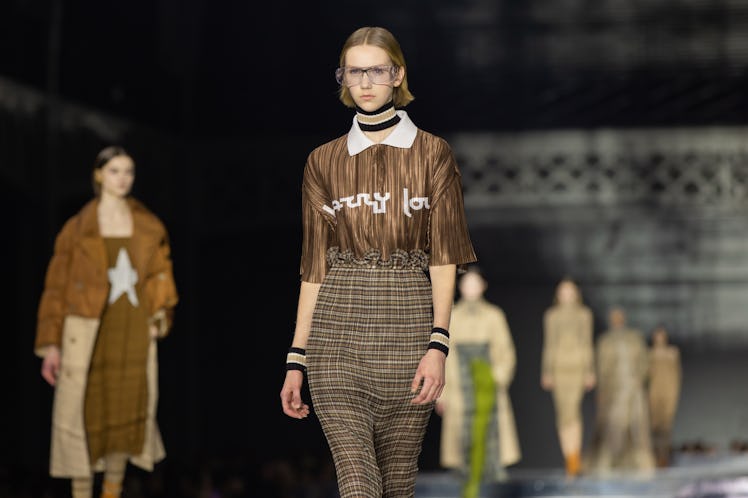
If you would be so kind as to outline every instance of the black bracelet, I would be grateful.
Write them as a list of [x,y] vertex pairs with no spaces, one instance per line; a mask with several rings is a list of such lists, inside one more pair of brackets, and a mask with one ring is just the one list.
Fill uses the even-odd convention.
[[299,370],[305,373],[306,369],[306,352],[304,348],[291,347],[288,351],[286,362],[286,370]]
[[442,352],[446,355],[448,355],[449,349],[449,333],[446,329],[439,327],[434,327],[430,336],[430,341],[428,345],[428,349],[436,349]]

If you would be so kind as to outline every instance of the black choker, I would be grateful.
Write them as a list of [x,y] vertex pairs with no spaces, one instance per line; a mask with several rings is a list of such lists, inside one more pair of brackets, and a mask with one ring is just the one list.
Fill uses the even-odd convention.
[[396,113],[392,100],[378,109],[372,112],[366,111],[357,106],[356,107],[357,112],[356,117],[359,127],[363,131],[380,131],[391,127],[397,124],[402,119]]

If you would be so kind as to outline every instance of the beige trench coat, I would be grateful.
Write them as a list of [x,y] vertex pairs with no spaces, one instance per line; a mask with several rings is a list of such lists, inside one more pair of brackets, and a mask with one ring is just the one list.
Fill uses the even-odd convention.
[[650,347],[649,352],[648,398],[652,431],[671,431],[680,395],[682,376],[682,371],[679,348],[672,345],[661,347]]
[[[51,446],[50,451],[50,476],[55,477],[89,477],[93,471],[104,471],[104,460],[102,459],[90,466],[85,426],[81,416],[84,400],[89,367],[99,326],[99,319],[69,315],[64,319],[62,338],[62,365],[55,388],[53,405]],[[150,472],[156,463],[165,458],[165,450],[156,420],[156,410],[158,399],[157,339],[152,339],[149,349],[146,370],[147,374],[148,396],[147,415],[144,446],[140,455],[133,455],[130,459],[131,463]]]
[[481,298],[476,302],[458,301],[453,308],[450,326],[450,350],[446,364],[446,385],[438,402],[445,404],[442,419],[440,458],[441,465],[446,468],[462,468],[466,464],[462,441],[464,410],[464,405],[459,373],[459,356],[456,346],[461,343],[488,343],[489,347],[493,377],[497,390],[497,419],[499,439],[499,460],[503,466],[509,466],[519,461],[521,456],[512,404],[508,392],[515,372],[516,356],[514,345],[504,312],[497,306]]

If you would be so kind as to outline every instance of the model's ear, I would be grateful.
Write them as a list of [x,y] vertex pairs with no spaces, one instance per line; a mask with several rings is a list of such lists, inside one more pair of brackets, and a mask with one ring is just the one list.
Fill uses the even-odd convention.
[[399,87],[402,83],[403,80],[405,76],[405,68],[399,65],[397,75],[393,83],[393,87]]

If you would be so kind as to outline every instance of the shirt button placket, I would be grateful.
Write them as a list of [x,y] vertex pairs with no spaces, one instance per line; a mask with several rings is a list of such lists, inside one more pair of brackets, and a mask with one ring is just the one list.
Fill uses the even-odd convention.
[[376,182],[380,192],[384,195],[385,193],[385,181],[384,174],[385,176],[384,159],[384,146],[378,143],[375,147],[374,162],[376,174]]

